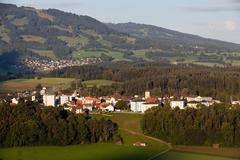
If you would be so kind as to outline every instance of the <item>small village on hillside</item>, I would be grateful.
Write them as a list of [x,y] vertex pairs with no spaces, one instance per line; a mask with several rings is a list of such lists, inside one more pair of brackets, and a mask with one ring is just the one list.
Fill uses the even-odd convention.
[[[180,97],[177,101],[177,98],[173,96],[167,97],[159,97],[151,95],[150,91],[146,91],[144,96],[135,95],[133,96],[122,96],[118,95],[110,96],[102,96],[96,97],[88,96],[84,97],[76,91],[72,93],[64,93],[64,94],[60,92],[52,94],[48,93],[48,89],[44,86],[39,92],[35,91],[29,92],[31,91],[26,91],[19,93],[15,96],[9,93],[6,99],[2,99],[2,101],[11,103],[11,105],[17,105],[21,101],[25,101],[30,100],[42,104],[42,106],[53,107],[64,107],[65,110],[68,110],[74,113],[79,114],[87,112],[124,112],[145,113],[145,111],[154,107],[163,107],[168,104],[172,109],[179,108],[179,109],[194,108],[196,109],[201,106],[205,106],[208,107],[212,105],[223,103],[219,100],[213,99],[212,97],[190,96],[184,97]],[[240,101],[231,101],[232,105],[240,105]]]
[[36,59],[27,58],[23,60],[23,64],[24,64],[28,65],[26,66],[34,70],[41,71],[51,71],[61,69],[68,67],[79,66],[85,65],[94,64],[102,62],[101,58],[97,58],[91,57],[93,58],[83,58],[75,60],[62,59],[56,60],[46,59],[42,59],[34,58]]

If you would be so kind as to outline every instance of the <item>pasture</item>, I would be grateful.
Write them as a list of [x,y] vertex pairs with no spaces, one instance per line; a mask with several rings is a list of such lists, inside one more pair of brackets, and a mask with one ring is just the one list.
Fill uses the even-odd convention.
[[69,87],[72,81],[74,81],[74,79],[68,78],[42,78],[40,79],[18,79],[5,81],[0,83],[0,91],[3,92],[15,92],[27,90],[31,90],[35,88],[38,84],[40,84],[45,87],[53,87],[59,89],[64,89]]
[[[83,160],[131,160],[135,159],[140,160],[234,160],[233,158],[223,157],[218,156],[214,155],[201,154],[201,152],[197,153],[189,153],[172,151],[164,153],[165,151],[169,151],[170,147],[167,143],[152,137],[149,137],[141,133],[140,122],[143,115],[141,114],[114,113],[113,113],[109,114],[91,114],[92,117],[99,118],[103,118],[110,119],[119,124],[119,131],[124,140],[124,145],[106,144],[92,144],[69,146],[52,146],[30,147],[21,147],[0,149],[0,160],[42,160]],[[145,147],[134,147],[132,144],[136,142],[143,142],[148,145]]]
[[150,155],[151,157],[151,152],[148,151],[143,148],[132,147],[126,146],[120,146],[112,144],[91,144],[87,145],[78,145],[74,146],[56,147],[53,146],[49,147],[25,147],[2,149],[0,149],[0,159],[5,160],[129,160],[135,159],[142,160],[146,160]]
[[105,80],[87,80],[89,81],[84,81],[83,84],[84,85],[88,86],[86,87],[90,87],[97,86],[95,87],[107,86],[111,86],[114,82],[115,81]]

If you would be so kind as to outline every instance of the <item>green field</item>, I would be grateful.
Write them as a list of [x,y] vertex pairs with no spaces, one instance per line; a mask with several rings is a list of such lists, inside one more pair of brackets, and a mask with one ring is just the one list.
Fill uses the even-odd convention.
[[176,152],[169,152],[155,159],[156,160],[235,160],[231,158],[230,158],[214,156],[212,156],[201,154],[186,153]]
[[23,26],[28,24],[29,23],[29,19],[26,18],[26,17],[22,17],[24,18],[14,19],[11,23],[17,26]]
[[54,52],[51,50],[46,50],[32,49],[28,49],[31,51],[39,55],[39,56],[48,57],[54,59],[56,59]]
[[88,87],[90,87],[97,86],[95,87],[107,86],[111,86],[114,82],[115,81],[105,80],[88,80],[90,81],[85,81],[82,83]]
[[45,87],[54,87],[58,89],[64,89],[69,87],[71,82],[75,80],[74,79],[68,78],[42,78],[40,79],[20,79],[5,81],[0,83],[0,91],[3,92],[14,92],[18,91],[31,90],[35,88],[38,84],[40,84]]
[[[110,114],[91,114],[92,117],[99,118],[103,118],[110,119],[119,124],[119,131],[124,140],[124,145],[106,144],[95,144],[81,145],[57,147],[52,146],[38,147],[24,147],[14,148],[0,149],[0,159],[5,160],[70,160],[234,160],[231,158],[227,158],[223,157],[206,155],[202,154],[179,152],[171,151],[166,153],[164,152],[169,150],[169,145],[162,141],[154,138],[143,135],[139,124],[143,114],[112,113]],[[134,147],[132,144],[136,142],[143,142],[148,145],[145,147]]]
[[0,158],[3,160],[129,160],[134,160],[132,159],[141,160],[146,160],[152,154],[146,150],[142,148],[134,147],[120,146],[112,144],[93,144],[89,145],[81,145],[62,147],[28,147],[18,148],[4,149],[0,149]]
[[41,44],[45,43],[46,39],[44,37],[33,35],[22,35],[21,37],[24,41],[29,42],[34,42],[41,43]]

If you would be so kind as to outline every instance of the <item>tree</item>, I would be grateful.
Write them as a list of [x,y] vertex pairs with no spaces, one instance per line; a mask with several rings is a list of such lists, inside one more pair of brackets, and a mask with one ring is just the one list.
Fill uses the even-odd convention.
[[126,110],[130,109],[129,108],[129,107],[126,101],[121,100],[117,102],[115,106],[115,109]]

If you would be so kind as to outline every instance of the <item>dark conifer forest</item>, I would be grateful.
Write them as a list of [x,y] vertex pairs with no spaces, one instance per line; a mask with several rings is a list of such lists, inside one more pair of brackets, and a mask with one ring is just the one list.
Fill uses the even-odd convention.
[[200,106],[198,109],[189,108],[185,110],[181,110],[177,108],[173,110],[169,107],[165,106],[164,108],[155,108],[147,111],[141,123],[144,133],[167,141],[173,144],[182,145],[206,145],[210,146],[213,144],[219,144],[226,147],[233,147],[240,146],[240,110],[239,106],[233,107],[227,105],[221,104],[220,104],[209,107]]
[[8,104],[0,104],[0,146],[5,147],[28,146],[51,145],[61,145],[82,144],[102,142],[103,143],[111,142],[120,138],[118,134],[118,125],[109,120],[102,119],[98,120],[87,115],[77,115],[71,112],[66,111],[61,108],[57,108],[47,107],[42,108],[39,104],[31,102],[22,102],[15,106],[11,106]]

